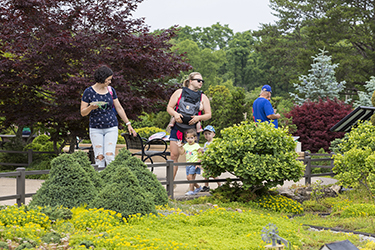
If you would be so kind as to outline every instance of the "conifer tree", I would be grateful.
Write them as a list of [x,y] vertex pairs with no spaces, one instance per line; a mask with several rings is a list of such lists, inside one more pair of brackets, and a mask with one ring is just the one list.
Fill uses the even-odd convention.
[[319,101],[319,99],[325,99],[327,98],[332,99],[339,98],[339,94],[345,87],[346,82],[344,81],[337,83],[335,75],[335,68],[337,68],[339,64],[332,64],[331,60],[331,56],[328,56],[326,51],[323,48],[320,53],[315,56],[312,56],[313,62],[309,71],[310,72],[307,76],[303,75],[299,77],[300,83],[295,83],[293,84],[298,94],[290,93],[290,96],[295,99],[295,104],[301,105],[309,100],[315,102]]
[[62,154],[51,161],[51,170],[48,178],[37,192],[32,198],[30,205],[45,206],[61,206],[69,208],[77,207],[85,204],[89,204],[98,194],[97,190],[87,173],[79,164],[71,154]]
[[359,106],[373,106],[371,99],[375,90],[375,77],[373,76],[371,76],[369,81],[367,81],[365,87],[367,91],[367,92],[360,91],[358,92],[359,98],[359,100],[355,101],[353,105],[355,108]]

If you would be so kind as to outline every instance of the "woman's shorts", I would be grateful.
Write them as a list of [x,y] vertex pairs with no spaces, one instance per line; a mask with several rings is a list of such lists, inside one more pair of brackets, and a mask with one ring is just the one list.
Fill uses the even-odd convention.
[[191,166],[186,166],[186,175],[200,174],[201,172],[201,170],[198,166],[196,169],[196,165],[189,165]]
[[[176,126],[173,126],[171,129],[169,140],[170,141],[183,141],[181,142],[186,143],[186,140],[184,138],[184,131],[182,131],[178,130]],[[197,138],[197,142],[199,141],[200,133],[196,134],[198,135]]]

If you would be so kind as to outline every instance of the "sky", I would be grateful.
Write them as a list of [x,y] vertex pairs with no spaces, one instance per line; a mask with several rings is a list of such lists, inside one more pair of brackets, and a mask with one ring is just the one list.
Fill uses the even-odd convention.
[[272,10],[269,6],[269,0],[145,0],[139,4],[137,9],[133,14],[133,18],[145,17],[145,23],[150,26],[150,32],[159,29],[168,28],[174,25],[197,27],[208,27],[218,22],[222,25],[228,24],[231,29],[235,32],[241,32],[249,30],[258,30],[261,23],[267,24],[276,22],[277,18],[271,14]]

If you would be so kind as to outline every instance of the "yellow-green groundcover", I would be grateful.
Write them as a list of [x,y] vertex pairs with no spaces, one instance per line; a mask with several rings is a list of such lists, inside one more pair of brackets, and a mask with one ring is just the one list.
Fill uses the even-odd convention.
[[[263,214],[249,210],[242,211],[215,207],[203,211],[199,211],[194,214],[185,214],[180,210],[168,207],[158,207],[159,215],[152,214],[145,216],[134,215],[129,218],[122,218],[121,214],[111,211],[100,209],[89,209],[82,207],[72,209],[73,214],[71,219],[52,221],[44,214],[40,212],[42,208],[35,208],[11,206],[5,209],[0,210],[0,242],[6,242],[15,246],[25,241],[33,242],[35,248],[49,249],[84,249],[92,246],[96,249],[229,249],[263,249],[268,244],[262,241],[262,228],[273,222],[278,228],[280,236],[290,241],[295,249],[302,249],[303,245],[310,244],[311,241],[329,233],[332,240],[343,240],[348,239],[352,242],[359,242],[358,236],[350,234],[334,234],[330,232],[312,232],[285,216],[267,214]],[[61,235],[61,243],[47,245],[43,240],[43,236],[52,231]]]

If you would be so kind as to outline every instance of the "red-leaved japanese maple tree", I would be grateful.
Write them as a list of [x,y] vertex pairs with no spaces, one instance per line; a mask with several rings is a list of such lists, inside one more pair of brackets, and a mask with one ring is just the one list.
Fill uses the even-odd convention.
[[190,70],[190,65],[184,62],[180,55],[171,52],[169,40],[175,35],[175,29],[169,29],[156,35],[150,33],[143,19],[132,19],[132,12],[142,0],[3,0],[0,5],[0,116],[5,118],[4,126],[15,124],[21,127],[38,125],[50,129],[51,137],[55,142],[61,139],[72,143],[77,136],[83,136],[87,134],[88,120],[80,115],[80,100],[84,89],[94,83],[93,73],[97,67],[103,64],[108,65],[114,72],[112,86],[116,89],[119,99],[130,118],[134,119],[143,112],[154,112],[156,107],[165,104],[176,86],[168,86],[163,79],[176,76],[182,71]]
[[308,150],[312,153],[317,153],[322,147],[327,152],[329,152],[330,142],[337,138],[342,138],[345,133],[343,132],[332,132],[330,129],[352,111],[352,106],[345,103],[337,99],[331,100],[327,98],[324,100],[320,99],[319,102],[314,102],[308,101],[299,106],[295,106],[290,112],[286,114],[286,118],[292,118],[292,122],[297,126],[297,132],[292,134],[296,136],[300,136],[299,141],[301,142],[303,152]]

